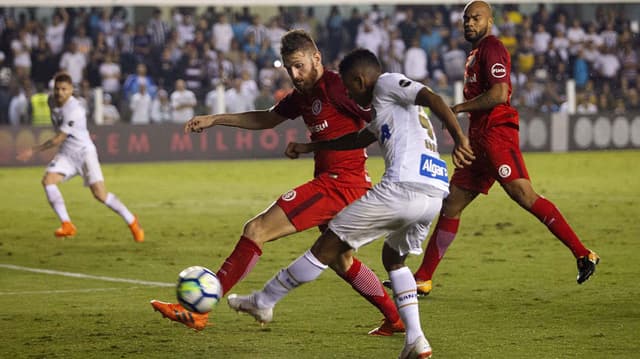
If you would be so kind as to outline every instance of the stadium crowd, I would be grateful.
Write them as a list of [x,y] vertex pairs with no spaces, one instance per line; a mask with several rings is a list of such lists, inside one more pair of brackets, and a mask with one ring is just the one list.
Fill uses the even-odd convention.
[[[344,53],[356,47],[367,48],[379,56],[386,71],[399,72],[428,85],[447,100],[452,102],[454,82],[462,80],[468,48],[461,33],[462,6],[397,6],[386,12],[373,5],[365,11],[355,7],[346,15],[336,6],[331,7],[325,20],[315,17],[315,7],[277,8],[276,15],[265,19],[258,10],[209,7],[199,13],[193,8],[155,9],[149,18],[135,23],[129,21],[128,8],[58,8],[47,18],[37,18],[35,9],[0,9],[0,124],[50,124],[47,97],[52,76],[59,70],[70,72],[78,95],[93,120],[94,88],[103,89],[103,123],[129,122],[136,124],[167,122],[184,123],[195,114],[220,113],[218,96],[224,96],[225,113],[269,108],[293,88],[279,61],[280,38],[288,29],[303,28],[316,39],[328,68],[334,69]],[[638,49],[640,44],[638,21],[630,19],[622,6],[597,6],[595,18],[582,19],[560,4],[550,7],[541,3],[532,13],[523,13],[516,4],[496,6],[494,32],[504,43],[512,55],[513,104],[522,110],[553,112],[566,110],[565,82],[569,79],[575,79],[577,93],[577,113],[640,111]],[[223,92],[216,91],[219,84],[223,85]]]

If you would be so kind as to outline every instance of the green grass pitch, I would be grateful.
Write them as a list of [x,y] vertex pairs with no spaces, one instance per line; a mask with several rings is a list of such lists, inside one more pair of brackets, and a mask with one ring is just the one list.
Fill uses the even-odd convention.
[[[382,316],[329,270],[317,281],[299,288],[276,307],[274,321],[262,328],[248,316],[235,314],[223,300],[211,314],[211,326],[199,333],[155,314],[148,303],[150,299],[175,300],[174,288],[37,273],[11,269],[7,265],[108,277],[174,283],[180,270],[192,265],[204,265],[215,271],[235,245],[245,221],[261,211],[281,194],[311,178],[313,162],[308,158],[294,161],[286,160],[152,163],[103,166],[107,188],[119,196],[140,219],[147,236],[145,244],[134,243],[123,220],[96,201],[78,178],[60,186],[78,233],[75,238],[62,240],[52,237],[58,223],[39,183],[44,168],[0,168],[0,358],[396,358],[402,347],[404,337],[367,337],[366,332],[377,325]],[[598,252],[602,259],[595,276],[583,285],[575,284],[576,268],[573,256],[534,217],[517,207],[496,184],[489,195],[479,197],[464,213],[459,234],[436,273],[432,295],[420,301],[421,321],[434,350],[434,358],[637,358],[640,352],[640,284],[640,151],[525,154],[535,190],[553,200],[588,247]],[[308,249],[319,233],[315,229],[268,244],[253,272],[231,291],[244,294],[261,287],[275,272]],[[380,259],[381,240],[356,253],[382,278],[386,278]],[[368,167],[376,182],[384,168],[381,158],[370,158]],[[411,257],[407,263],[414,269],[421,258]]]

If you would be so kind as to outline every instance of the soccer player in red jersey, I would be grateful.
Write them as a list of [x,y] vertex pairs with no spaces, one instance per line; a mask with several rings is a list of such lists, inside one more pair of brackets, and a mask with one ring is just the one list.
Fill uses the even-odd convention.
[[578,271],[577,281],[580,285],[592,275],[599,260],[598,255],[585,247],[553,203],[534,191],[519,147],[518,112],[509,104],[512,90],[510,81],[511,63],[510,56],[503,44],[492,34],[493,16],[491,6],[483,1],[472,1],[466,5],[463,15],[464,38],[473,45],[467,60],[464,78],[464,102],[452,106],[453,113],[468,112],[470,117],[468,138],[476,158],[470,166],[456,169],[450,182],[450,194],[444,201],[438,222],[429,240],[421,266],[414,274],[420,294],[425,295],[431,291],[433,274],[445,252],[456,236],[462,212],[480,193],[486,194],[496,180],[513,200],[540,220],[564,244],[570,249],[577,261]]
[[[317,226],[323,231],[330,219],[346,206],[366,193],[372,186],[365,168],[366,152],[362,149],[345,151],[321,150],[315,152],[314,179],[282,195],[275,203],[246,223],[241,237],[232,253],[224,262],[217,273],[225,295],[238,282],[250,272],[261,255],[265,243]],[[371,117],[369,112],[362,109],[347,96],[347,92],[337,73],[324,70],[320,53],[311,37],[302,30],[292,30],[282,37],[281,56],[295,89],[271,109],[232,114],[196,116],[185,124],[185,132],[199,132],[216,125],[230,126],[254,130],[273,128],[288,119],[302,117],[311,134],[311,141],[330,140],[361,129]],[[385,318],[381,326],[371,331],[372,335],[389,335],[405,330],[394,303],[386,292],[377,276],[350,252],[343,256],[342,268],[332,268],[361,295],[380,310]],[[152,306],[171,320],[178,321],[197,330],[203,329],[208,319],[207,314],[191,313],[178,304],[151,301]],[[263,323],[272,320],[270,316],[258,319]]]

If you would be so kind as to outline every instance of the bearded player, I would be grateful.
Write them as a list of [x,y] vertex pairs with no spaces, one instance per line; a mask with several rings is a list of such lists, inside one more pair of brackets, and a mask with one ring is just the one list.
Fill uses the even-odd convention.
[[[314,153],[315,162],[314,179],[284,194],[268,208],[245,224],[241,237],[232,253],[224,262],[217,273],[225,294],[252,270],[261,255],[265,243],[317,226],[324,231],[329,220],[350,203],[364,195],[372,185],[365,168],[366,153],[362,148],[348,151],[319,150]],[[330,140],[361,129],[371,118],[370,113],[362,109],[347,97],[346,90],[337,73],[324,70],[320,53],[311,37],[302,30],[294,30],[285,34],[281,40],[281,56],[295,89],[271,109],[232,114],[196,116],[185,124],[185,132],[197,132],[218,125],[257,130],[272,128],[287,120],[302,117],[314,141]],[[381,326],[372,330],[368,334],[388,336],[405,330],[394,303],[375,274],[349,251],[342,256],[343,264],[331,267],[361,295],[376,307],[385,317]],[[208,320],[208,315],[189,312],[179,304],[161,302],[154,300],[151,305],[164,316],[198,330],[203,330]],[[258,320],[263,323],[271,321],[272,312],[263,314]]]

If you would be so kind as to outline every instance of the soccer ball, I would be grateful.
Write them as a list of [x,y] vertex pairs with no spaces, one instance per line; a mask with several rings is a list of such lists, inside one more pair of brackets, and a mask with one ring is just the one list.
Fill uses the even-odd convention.
[[189,311],[200,313],[206,313],[212,310],[222,297],[222,287],[216,275],[210,270],[204,267],[198,266],[194,266],[184,269],[179,275],[176,291],[178,302]]

